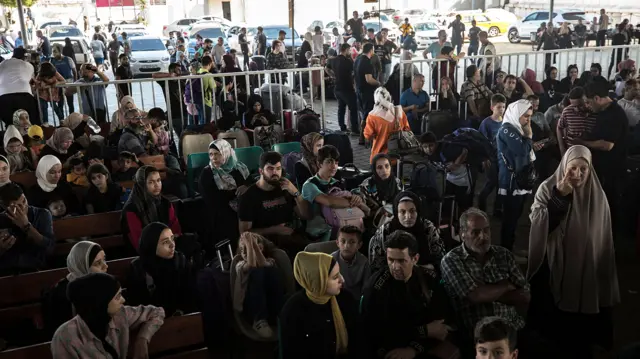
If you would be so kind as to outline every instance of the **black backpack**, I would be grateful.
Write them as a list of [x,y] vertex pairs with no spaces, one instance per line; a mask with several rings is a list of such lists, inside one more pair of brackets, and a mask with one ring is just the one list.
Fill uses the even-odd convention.
[[496,158],[496,152],[494,148],[486,137],[476,130],[471,128],[460,128],[452,133],[443,137],[441,141],[441,158],[444,163],[455,161],[462,152],[465,147],[468,151],[467,158],[467,163],[471,165],[480,165],[484,160]]
[[309,133],[315,132],[319,133],[321,130],[320,116],[308,106],[302,110],[298,111],[296,115],[296,121],[297,131],[299,136],[303,136]]

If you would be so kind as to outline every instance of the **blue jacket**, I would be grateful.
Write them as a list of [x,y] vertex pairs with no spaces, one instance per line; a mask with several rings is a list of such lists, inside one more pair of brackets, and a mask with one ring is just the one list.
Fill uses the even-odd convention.
[[530,164],[530,153],[532,149],[532,140],[521,135],[513,125],[504,122],[497,133],[496,140],[498,155],[499,177],[499,190],[505,190],[510,194],[519,189],[515,180],[512,172],[508,170],[504,160],[517,172],[521,171],[525,167]]

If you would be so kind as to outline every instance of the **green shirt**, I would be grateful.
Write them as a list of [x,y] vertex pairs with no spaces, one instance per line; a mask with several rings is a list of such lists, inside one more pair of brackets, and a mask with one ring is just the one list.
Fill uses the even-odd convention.
[[[204,100],[205,105],[211,107],[213,106],[213,94],[215,91],[216,85],[214,79],[208,76],[202,79],[202,85]],[[209,72],[205,69],[198,70],[198,74],[209,74]]]

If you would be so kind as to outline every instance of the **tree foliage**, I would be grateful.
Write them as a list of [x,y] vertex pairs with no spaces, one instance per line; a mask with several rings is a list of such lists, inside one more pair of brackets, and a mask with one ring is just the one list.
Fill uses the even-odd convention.
[[[15,0],[0,0],[0,5],[11,8],[17,8],[17,1]],[[22,0],[22,3],[23,7],[30,7],[37,3],[38,0]]]

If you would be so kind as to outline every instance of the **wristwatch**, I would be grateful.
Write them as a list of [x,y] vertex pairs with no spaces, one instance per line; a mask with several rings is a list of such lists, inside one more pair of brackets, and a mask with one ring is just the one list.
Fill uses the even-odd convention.
[[298,198],[296,197],[300,196],[300,192],[298,191],[296,191],[293,195],[294,198]]

